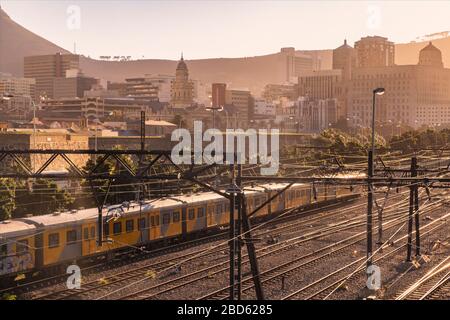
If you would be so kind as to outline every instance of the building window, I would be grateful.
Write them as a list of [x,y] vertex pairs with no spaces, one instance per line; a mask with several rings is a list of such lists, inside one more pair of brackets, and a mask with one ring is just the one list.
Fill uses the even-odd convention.
[[121,222],[117,222],[113,224],[113,233],[116,235],[121,233],[122,231],[122,226]]
[[53,234],[49,234],[48,239],[49,244],[49,248],[59,247],[59,233],[51,233]]
[[77,240],[77,234],[76,230],[68,230],[66,234],[67,244],[72,244],[76,242]]
[[127,220],[126,223],[126,231],[127,233],[135,231],[134,230],[134,220]]

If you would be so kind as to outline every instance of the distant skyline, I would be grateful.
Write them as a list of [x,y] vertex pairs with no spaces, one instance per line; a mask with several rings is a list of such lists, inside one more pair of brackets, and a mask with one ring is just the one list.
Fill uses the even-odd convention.
[[182,51],[186,59],[256,56],[278,52],[281,47],[292,46],[299,50],[332,49],[342,44],[346,37],[350,45],[364,36],[371,35],[384,36],[397,43],[410,42],[419,36],[450,30],[450,1],[207,1],[56,1],[0,0],[1,7],[15,21],[31,31],[71,52],[76,41],[76,52],[95,58],[103,55],[178,60]]

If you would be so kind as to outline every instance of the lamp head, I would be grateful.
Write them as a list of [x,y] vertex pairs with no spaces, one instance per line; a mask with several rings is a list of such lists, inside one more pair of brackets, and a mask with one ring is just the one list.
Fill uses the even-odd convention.
[[381,95],[383,95],[385,93],[385,89],[383,88],[377,88],[373,90],[374,94]]

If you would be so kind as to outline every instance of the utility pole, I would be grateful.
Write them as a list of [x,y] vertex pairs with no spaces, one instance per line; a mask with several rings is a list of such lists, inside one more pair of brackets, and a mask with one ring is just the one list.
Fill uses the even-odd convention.
[[[417,185],[417,181],[414,185],[412,182],[409,188],[410,188],[409,204],[408,227],[407,251],[407,256],[406,260],[409,262],[411,261],[412,241],[413,221],[415,202],[415,194]],[[415,156],[411,158],[411,177],[415,177],[417,176],[417,172],[416,167],[417,158]],[[416,219],[416,228],[417,226],[418,221]],[[418,216],[415,218],[418,219]]]
[[229,271],[230,291],[229,300],[236,300],[236,279],[238,275],[236,273],[236,263],[237,241],[236,236],[237,236],[235,211],[237,202],[236,203],[236,199],[239,194],[241,190],[239,188],[236,184],[235,175],[235,171],[236,153],[234,153],[234,162],[230,165],[231,177],[231,181],[230,185],[227,190],[230,196],[230,205],[229,228]]
[[[418,193],[419,189],[418,185],[416,183],[415,190],[415,222],[416,242],[416,256],[420,256],[420,226],[419,207],[419,197]],[[416,159],[415,164],[414,176],[417,176],[417,168],[418,168],[417,164],[417,160]]]
[[145,111],[143,110],[141,110],[141,120],[140,122],[141,126],[140,130],[141,140],[141,151],[144,151],[145,149],[145,134],[146,136],[145,129]]
[[373,176],[373,152],[374,151],[370,150],[368,156],[368,179],[369,177],[368,186],[368,192],[367,215],[367,268],[372,265],[372,221],[373,199],[373,184],[370,180]]
[[238,209],[237,220],[235,224],[236,231],[237,237],[235,237],[237,254],[236,252],[237,257],[236,266],[237,271],[236,276],[237,286],[236,291],[238,300],[241,300],[242,292],[242,231],[242,217],[244,202],[244,193],[242,190],[242,164],[237,164],[237,176],[236,183],[237,187],[241,190],[237,198],[236,204]]

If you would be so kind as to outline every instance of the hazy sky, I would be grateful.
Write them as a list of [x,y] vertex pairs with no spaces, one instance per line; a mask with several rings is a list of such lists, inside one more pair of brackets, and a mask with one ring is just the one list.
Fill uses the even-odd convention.
[[285,46],[293,46],[299,49],[326,49],[338,47],[346,37],[350,44],[366,35],[383,35],[396,42],[408,42],[421,35],[450,30],[450,1],[250,1],[153,1],[149,0],[133,1],[87,1],[0,0],[1,7],[17,22],[28,29],[68,50],[72,51],[76,41],[77,52],[96,58],[101,55],[129,55],[135,58],[150,58],[177,59],[182,51],[187,59],[249,56],[273,53]]

